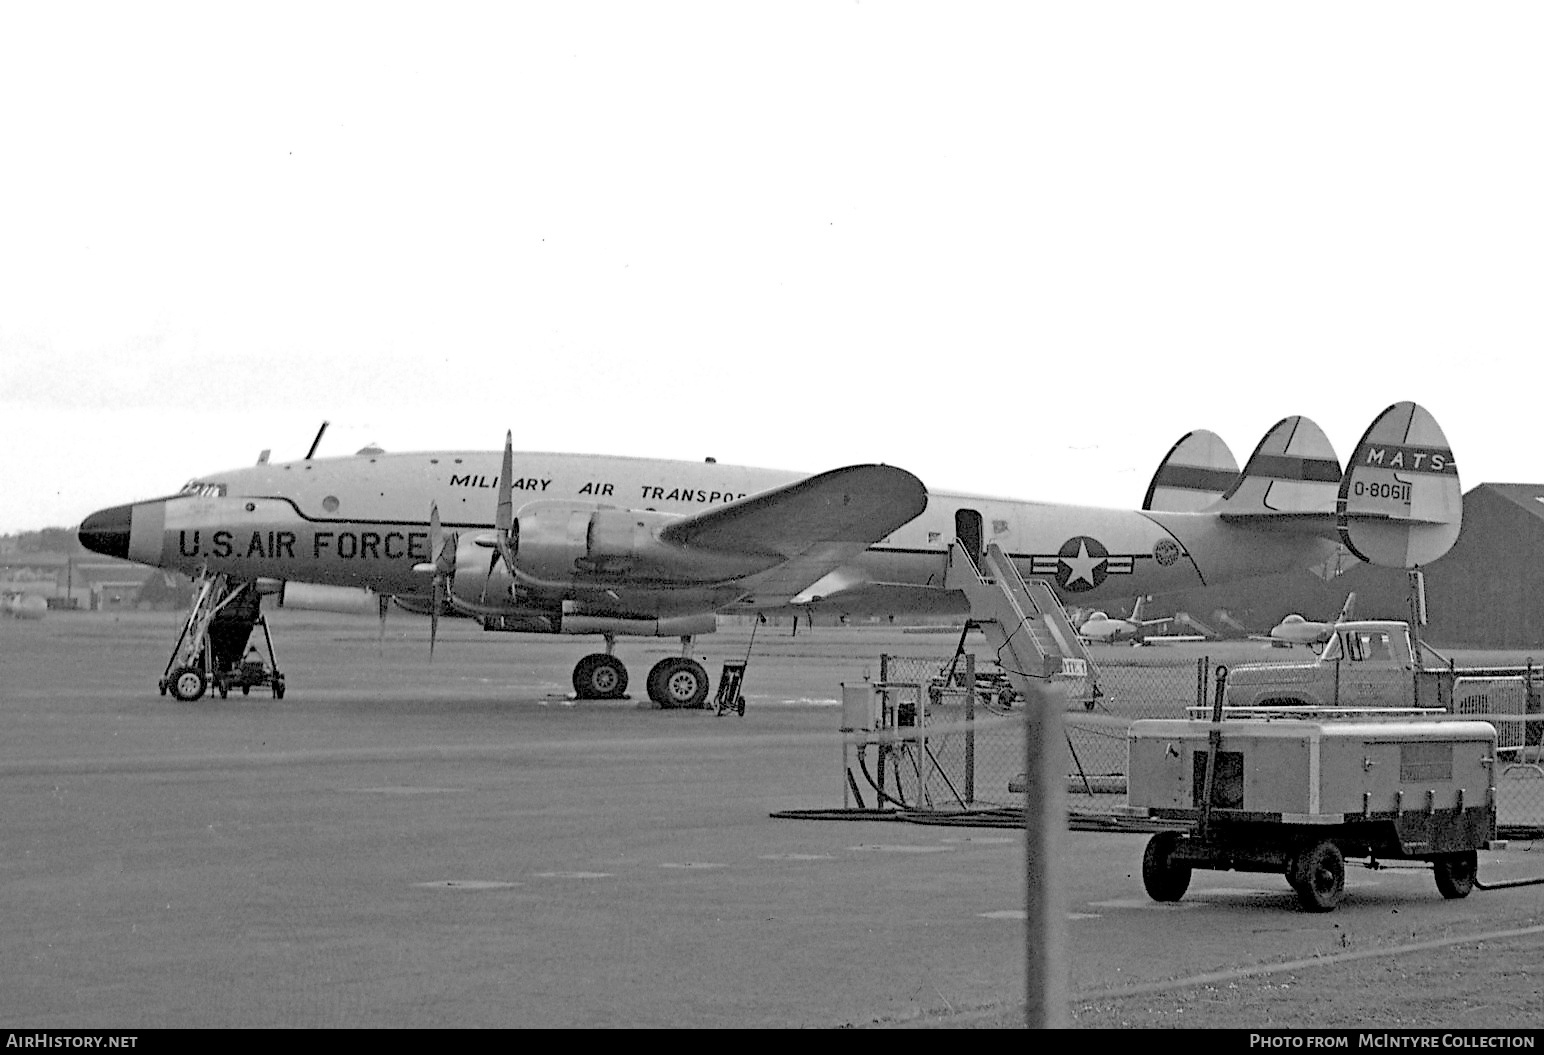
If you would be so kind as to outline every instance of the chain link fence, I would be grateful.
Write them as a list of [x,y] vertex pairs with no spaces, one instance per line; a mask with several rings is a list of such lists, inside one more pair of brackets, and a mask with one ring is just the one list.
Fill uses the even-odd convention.
[[[1024,772],[1023,701],[996,665],[964,652],[952,658],[881,656],[879,681],[859,689],[852,715],[867,708],[878,717],[872,721],[843,716],[849,734],[848,805],[955,813],[1015,809],[1022,803]],[[1065,702],[1069,803],[1075,811],[1112,811],[1126,804],[1127,734],[1137,719],[1198,717],[1210,712],[1217,674],[1209,658],[1156,660],[1146,657],[1129,663],[1105,662],[1086,678],[1052,678],[1054,694]],[[1544,675],[1530,669],[1520,673],[1485,672],[1485,677],[1454,677],[1440,699],[1440,711],[1489,720],[1498,731],[1498,757],[1494,772],[1501,828],[1544,829],[1544,751],[1542,747]],[[1389,697],[1386,686],[1368,686],[1364,696],[1326,714],[1326,718],[1346,718],[1369,709],[1352,705]],[[1418,701],[1436,710],[1438,698]],[[1256,705],[1268,712],[1275,705],[1268,701]]]

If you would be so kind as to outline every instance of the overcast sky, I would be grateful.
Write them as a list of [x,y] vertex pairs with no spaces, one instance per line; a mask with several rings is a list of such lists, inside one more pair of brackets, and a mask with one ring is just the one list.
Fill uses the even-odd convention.
[[1191,428],[1217,430],[1242,461],[1275,420],[1299,412],[1320,423],[1344,459],[1375,414],[1401,398],[1424,403],[1452,441],[1463,483],[1544,481],[1539,407],[1544,366],[1544,9],[1537,4],[1311,3],[654,3],[316,4],[11,3],[0,12],[0,532],[77,523],[96,508],[166,494],[196,474],[304,454],[323,419],[332,421],[318,456],[347,454],[370,441],[389,449],[497,448],[512,429],[517,449],[607,452],[816,470],[869,460],[902,465],[935,487],[1134,508],[1167,447]]

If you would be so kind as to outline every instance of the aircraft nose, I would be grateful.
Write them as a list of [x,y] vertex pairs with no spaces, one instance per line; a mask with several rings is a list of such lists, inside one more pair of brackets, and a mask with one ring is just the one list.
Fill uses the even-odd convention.
[[122,505],[94,512],[83,521],[78,531],[78,537],[83,546],[102,555],[128,560],[133,510],[133,505]]

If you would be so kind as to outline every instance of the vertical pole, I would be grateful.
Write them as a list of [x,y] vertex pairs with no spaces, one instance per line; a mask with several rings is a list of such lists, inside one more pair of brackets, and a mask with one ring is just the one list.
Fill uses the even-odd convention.
[[966,804],[974,804],[975,760],[974,754],[975,742],[973,724],[976,699],[975,654],[967,654],[965,658],[966,684],[968,688],[965,698],[966,706],[965,719],[966,723],[965,742],[965,771],[964,778]]
[[876,738],[876,764],[878,803],[881,807],[884,802],[886,778],[886,765],[887,755],[893,747],[898,722],[892,720],[894,714],[890,692],[888,670],[889,654],[880,654],[880,720],[876,723],[879,734]]
[[1064,885],[1061,880],[1062,843],[1066,827],[1066,784],[1068,772],[1061,700],[1043,675],[1025,678],[1030,690],[1026,698],[1025,757],[1026,986],[1025,1023],[1028,1028],[1066,1028],[1068,1024],[1067,953],[1067,915],[1063,905]]
[[1208,735],[1208,750],[1205,762],[1198,828],[1199,839],[1204,842],[1208,839],[1216,772],[1217,758],[1221,746],[1223,713],[1226,685],[1227,667],[1218,665],[1216,679],[1215,701],[1211,716],[1211,725]]

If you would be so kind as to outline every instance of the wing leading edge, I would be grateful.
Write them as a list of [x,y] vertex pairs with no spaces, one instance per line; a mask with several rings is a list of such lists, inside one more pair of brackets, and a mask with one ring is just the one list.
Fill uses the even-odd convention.
[[850,466],[815,475],[666,525],[660,532],[661,540],[678,545],[791,558],[822,544],[847,543],[871,545],[921,514],[927,503],[927,491],[920,480],[905,470],[880,464]]

